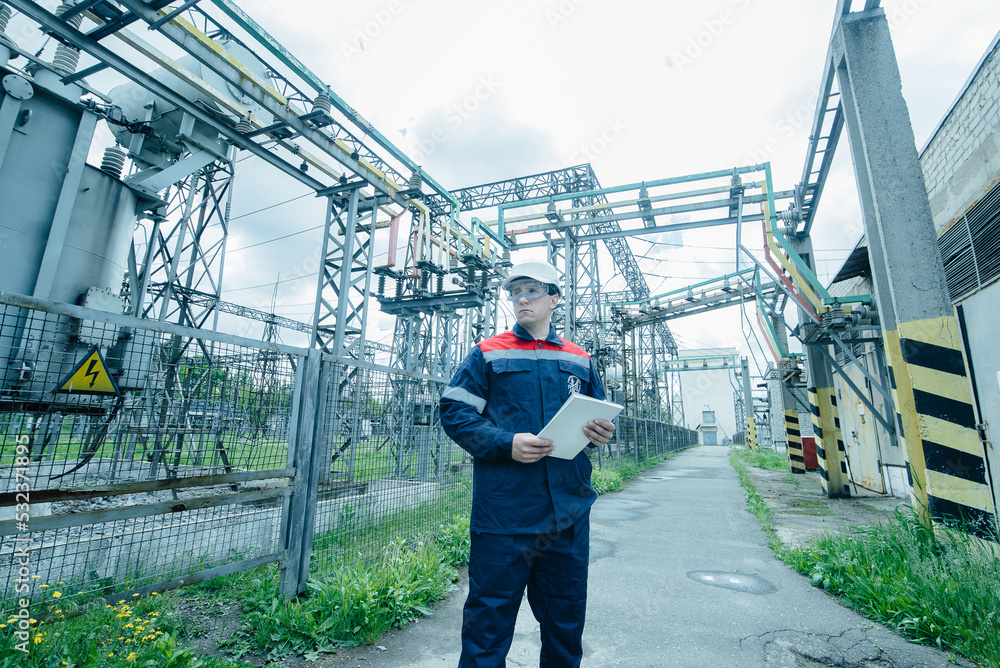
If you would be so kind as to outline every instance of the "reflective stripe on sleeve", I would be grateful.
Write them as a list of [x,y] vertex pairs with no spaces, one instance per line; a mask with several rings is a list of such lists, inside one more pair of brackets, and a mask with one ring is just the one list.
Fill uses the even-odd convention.
[[473,407],[481,414],[486,406],[486,399],[480,397],[460,387],[448,387],[442,394],[441,399],[445,398],[465,403]]

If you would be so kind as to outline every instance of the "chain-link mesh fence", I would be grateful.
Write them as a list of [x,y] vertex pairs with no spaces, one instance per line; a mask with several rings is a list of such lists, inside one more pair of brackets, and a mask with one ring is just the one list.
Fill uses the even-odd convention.
[[[427,538],[471,510],[472,459],[442,432],[437,405],[447,378],[420,377],[365,362],[336,359],[313,351],[0,294],[0,358],[7,363],[0,391],[0,573],[3,582],[0,611],[14,610],[24,596],[37,602],[53,591],[77,602],[163,590],[269,562],[281,562],[283,593],[295,593],[309,577],[322,577],[342,565],[360,565],[382,554],[392,541]],[[607,447],[589,451],[596,468],[641,462],[696,444],[695,432],[652,420],[618,417],[616,436]]]
[[58,590],[65,598],[79,602],[116,593],[142,591],[174,581],[198,579],[241,565],[277,560],[282,550],[281,517],[290,492],[288,433],[295,385],[294,355],[272,348],[256,348],[169,326],[157,331],[142,328],[148,321],[104,321],[1,304],[0,309],[0,358],[6,362],[0,393],[0,535],[0,609],[14,609],[19,599]]
[[403,374],[333,365],[326,402],[325,441],[334,445],[329,448],[331,463],[321,467],[311,569],[317,576],[344,564],[357,564],[381,553],[391,540],[432,536],[442,525],[469,513],[471,501],[471,458],[447,437],[440,426],[437,406],[445,381],[416,380]]

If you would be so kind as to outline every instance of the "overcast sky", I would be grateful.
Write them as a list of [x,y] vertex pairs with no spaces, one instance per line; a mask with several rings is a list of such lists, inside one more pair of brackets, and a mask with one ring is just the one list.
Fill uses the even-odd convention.
[[[776,189],[791,189],[799,180],[836,4],[834,0],[711,0],[662,2],[591,0],[476,2],[453,0],[383,0],[346,3],[244,0],[241,6],[447,189],[451,189],[590,162],[604,187],[771,161]],[[278,313],[308,320],[315,282],[295,278],[315,268],[317,231],[249,248],[252,244],[322,224],[322,205],[309,196],[257,214],[258,209],[307,193],[248,163],[238,179],[226,280],[228,300],[267,308],[278,279]],[[918,149],[922,147],[1000,28],[1000,4],[994,0],[889,0],[885,3]],[[684,232],[682,248],[637,239],[630,242],[653,294],[732,271],[734,256],[729,238],[716,231]],[[846,137],[821,204],[813,234],[821,280],[828,281],[858,238],[862,226]],[[683,346],[735,346],[746,352],[747,320],[734,310],[670,323]],[[621,290],[625,284],[616,276],[608,288]]]
[[[791,190],[799,179],[832,24],[836,0],[507,0],[499,3],[464,0],[359,0],[349,3],[302,0],[240,0],[242,8],[446,188],[452,189],[590,162],[605,187],[770,161],[777,190]],[[237,168],[223,299],[267,310],[309,322],[315,293],[323,203],[303,188],[254,159],[242,159]],[[995,0],[884,0],[918,149],[922,148],[1000,28],[1000,3]],[[733,235],[717,230],[684,232],[682,239],[651,236],[629,242],[654,294],[730,272],[734,267]],[[812,231],[820,278],[829,281],[862,230],[847,139],[843,140]],[[756,341],[746,344],[750,321],[732,309],[669,324],[683,347],[736,347],[766,365]],[[388,342],[393,320],[379,313],[371,322],[377,338]],[[601,276],[609,290],[625,289],[611,265]],[[305,343],[286,331],[285,342]]]

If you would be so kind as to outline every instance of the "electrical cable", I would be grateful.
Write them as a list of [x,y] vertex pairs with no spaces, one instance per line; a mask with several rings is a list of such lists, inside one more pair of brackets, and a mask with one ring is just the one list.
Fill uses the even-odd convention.
[[310,196],[314,195],[314,193],[306,193],[299,196],[271,205],[262,208],[257,210],[235,216],[231,216],[229,220],[231,221],[257,214],[295,201]]
[[227,288],[223,291],[227,293],[249,290],[264,287],[269,287],[278,284],[305,279],[306,278],[315,278],[316,274],[314,273],[305,275],[266,283],[253,286],[247,286],[239,288]]
[[[228,250],[227,252],[236,252],[286,239],[295,236],[320,229],[324,227],[323,224],[278,237],[237,248]],[[230,219],[231,222],[234,219]]]

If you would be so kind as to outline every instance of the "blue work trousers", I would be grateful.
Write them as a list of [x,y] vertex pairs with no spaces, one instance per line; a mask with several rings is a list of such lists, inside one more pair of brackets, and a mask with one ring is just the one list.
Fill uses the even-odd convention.
[[587,578],[589,554],[589,517],[584,517],[568,529],[548,534],[511,535],[472,533],[469,572],[469,595],[465,604],[462,634],[462,654],[458,668],[500,668],[506,666],[505,659],[510,648],[517,616],[526,586],[530,608],[540,625],[541,645],[539,664],[541,668],[579,667],[582,657],[582,634],[585,621]]

